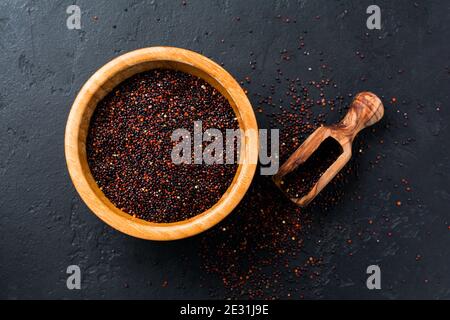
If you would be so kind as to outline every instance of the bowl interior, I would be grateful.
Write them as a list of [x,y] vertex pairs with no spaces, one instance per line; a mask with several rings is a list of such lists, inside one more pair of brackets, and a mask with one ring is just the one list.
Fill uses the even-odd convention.
[[[155,223],[133,217],[114,206],[97,185],[92,175],[87,161],[86,142],[91,117],[98,103],[119,84],[135,74],[157,68],[178,70],[201,78],[217,89],[229,102],[237,118],[240,129],[245,131],[256,128],[256,121],[249,102],[239,85],[228,73],[208,59],[216,68],[220,68],[219,73],[210,72],[211,65],[206,71],[200,66],[195,66],[188,61],[161,60],[141,61],[137,63],[112,63],[121,57],[119,57],[103,67],[86,83],[76,100],[73,109],[76,105],[80,114],[76,130],[69,130],[70,115],[66,132],[66,155],[70,173],[75,186],[85,202],[102,220],[123,232],[142,238],[160,240],[174,239],[189,236],[205,230],[224,218],[237,204],[243,196],[242,190],[246,191],[256,168],[256,160],[249,161],[249,155],[253,158],[257,157],[257,143],[245,136],[241,138],[241,160],[231,184],[216,204],[209,209],[189,219],[170,223]],[[68,144],[72,131],[75,131],[77,144],[78,170],[71,170],[71,161],[67,155]],[[183,231],[178,235],[165,237],[164,233],[170,228],[182,227]],[[235,96],[241,97],[243,94],[245,98],[245,108],[239,106]],[[71,171],[81,171],[84,188],[80,187],[76,172]],[[230,86],[227,79],[220,78],[222,71],[235,82]],[[128,227],[120,227],[122,223],[128,223]],[[240,178],[245,180],[240,183]],[[192,224],[193,230],[189,230]],[[251,113],[247,112],[250,107]],[[214,215],[219,217],[210,218]],[[158,238],[160,233],[162,239]]]

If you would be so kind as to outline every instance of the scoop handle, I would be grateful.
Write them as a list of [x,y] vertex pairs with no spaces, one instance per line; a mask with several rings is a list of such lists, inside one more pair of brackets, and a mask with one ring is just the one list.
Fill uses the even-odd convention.
[[363,129],[372,125],[380,120],[384,114],[384,107],[379,97],[370,92],[362,92],[357,94],[352,102],[346,115],[337,125],[332,126],[332,129],[339,131],[339,135],[344,135],[351,143],[356,135]]

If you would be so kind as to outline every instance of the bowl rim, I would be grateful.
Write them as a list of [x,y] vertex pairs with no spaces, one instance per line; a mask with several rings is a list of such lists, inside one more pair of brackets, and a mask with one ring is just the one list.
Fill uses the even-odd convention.
[[[248,99],[244,91],[238,83],[226,70],[210,59],[198,53],[185,49],[164,46],[139,49],[129,52],[115,58],[96,71],[84,84],[75,99],[70,111],[66,126],[64,143],[66,162],[71,179],[79,195],[92,212],[111,227],[131,236],[143,239],[160,241],[181,239],[195,235],[210,228],[218,223],[231,213],[244,196],[250,185],[256,170],[258,155],[258,129],[255,115]],[[246,135],[241,140],[241,161],[238,166],[234,179],[225,193],[213,207],[189,219],[171,223],[160,223],[150,222],[131,216],[113,205],[100,189],[92,176],[87,162],[85,137],[83,139],[82,125],[88,125],[93,111],[98,102],[119,83],[131,76],[144,70],[126,75],[114,85],[108,85],[111,80],[145,64],[145,63],[162,62],[174,63],[187,66],[210,78],[208,82],[213,81],[215,87],[220,86],[233,108],[238,120],[240,128],[245,132],[254,130],[253,134]]]

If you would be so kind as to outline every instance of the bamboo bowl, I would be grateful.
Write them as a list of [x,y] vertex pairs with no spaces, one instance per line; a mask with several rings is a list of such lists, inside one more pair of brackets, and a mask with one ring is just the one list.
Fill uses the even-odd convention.
[[116,207],[100,190],[91,173],[87,162],[86,143],[90,119],[99,101],[121,82],[135,74],[157,68],[174,69],[200,77],[218,90],[227,98],[235,113],[240,127],[244,132],[253,130],[257,131],[257,124],[250,102],[241,87],[231,75],[216,63],[197,53],[183,49],[171,47],[152,47],[133,51],[118,57],[108,63],[98,70],[84,85],[75,99],[68,118],[65,134],[65,153],[69,174],[77,191],[85,203],[99,218],[112,227],[126,234],[143,239],[154,240],[172,240],[184,238],[195,235],[212,227],[226,217],[236,206],[240,202],[250,185],[255,172],[258,154],[258,135],[249,135],[241,138],[241,160],[234,178],[224,195],[214,206],[202,213],[189,219],[172,223],[154,223],[133,217]]

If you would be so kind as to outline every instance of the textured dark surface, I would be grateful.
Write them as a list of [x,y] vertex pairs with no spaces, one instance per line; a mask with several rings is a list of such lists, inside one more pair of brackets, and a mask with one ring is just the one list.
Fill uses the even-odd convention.
[[[386,109],[384,122],[373,138],[367,133],[368,143],[374,144],[360,159],[361,178],[348,186],[363,195],[362,199],[354,202],[345,197],[328,215],[317,217],[305,244],[307,254],[326,257],[320,281],[305,278],[301,284],[305,298],[450,298],[450,194],[449,129],[450,113],[448,109],[450,82],[450,6],[448,1],[376,1],[382,12],[382,31],[369,31],[365,26],[367,6],[374,1],[309,1],[305,0],[249,1],[180,1],[74,1],[82,9],[82,30],[66,29],[66,8],[72,1],[37,1],[7,0],[0,3],[0,225],[0,298],[208,298],[212,289],[216,299],[227,294],[216,275],[203,275],[198,243],[209,233],[185,240],[167,243],[148,242],[128,237],[103,224],[87,208],[74,190],[66,169],[63,144],[65,123],[73,100],[83,83],[103,64],[116,56],[133,49],[156,45],[178,46],[201,52],[219,62],[239,80],[250,74],[253,81],[246,85],[253,104],[261,83],[272,83],[282,49],[294,52],[289,69],[303,75],[310,66],[312,76],[318,76],[320,64],[318,52],[322,52],[332,70],[332,77],[344,94],[369,89],[384,97]],[[370,291],[365,287],[366,269],[369,264],[379,264],[382,271],[382,290]],[[80,265],[82,272],[82,290],[69,291],[66,287],[66,267],[71,264]],[[309,57],[296,50],[303,31],[307,31]],[[401,182],[405,177],[409,182],[413,191],[405,192]],[[364,170],[379,154],[381,158],[377,166]],[[250,69],[250,52],[254,52],[255,70]],[[277,19],[277,15],[290,18],[290,23]],[[364,52],[364,60],[356,56],[356,51]],[[259,116],[260,125],[265,126],[264,117]],[[397,98],[397,104],[387,102],[393,97]],[[371,143],[383,138],[384,144]],[[363,229],[364,237],[356,236]]]

